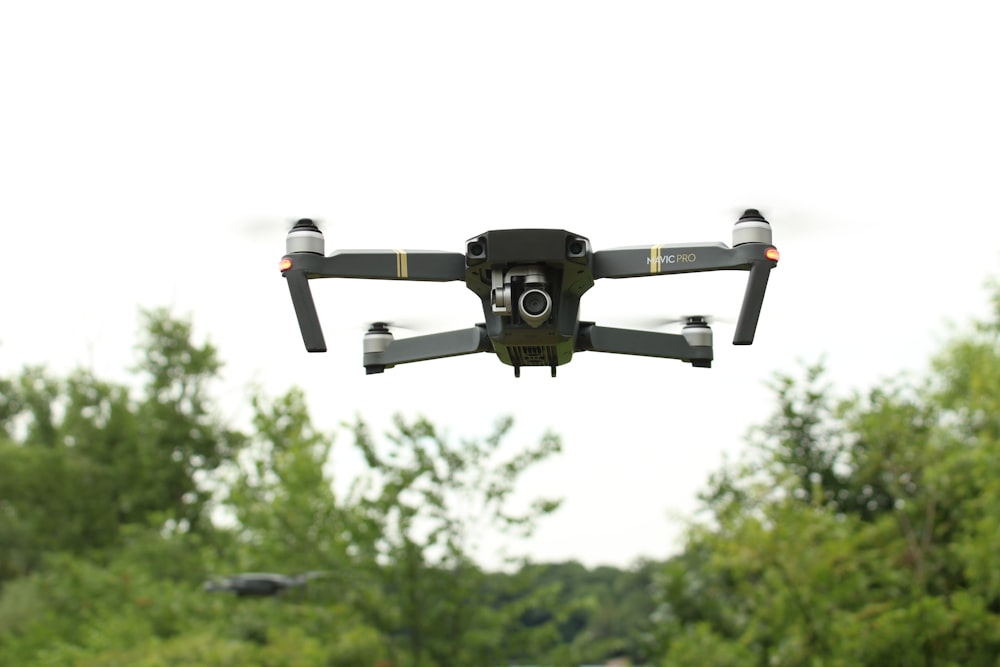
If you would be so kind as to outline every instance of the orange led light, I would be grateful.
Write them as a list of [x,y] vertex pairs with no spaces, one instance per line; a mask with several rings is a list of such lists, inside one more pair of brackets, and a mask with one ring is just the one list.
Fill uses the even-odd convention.
[[292,260],[286,257],[281,260],[279,266],[280,271],[284,272],[292,268]]
[[780,257],[779,251],[775,248],[771,247],[765,252],[765,256],[769,259],[775,261],[779,261]]

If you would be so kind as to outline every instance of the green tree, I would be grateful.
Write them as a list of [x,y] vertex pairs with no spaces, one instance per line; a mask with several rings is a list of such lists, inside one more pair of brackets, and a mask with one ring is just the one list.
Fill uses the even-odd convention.
[[272,400],[258,391],[252,399],[254,432],[240,460],[237,479],[230,487],[227,503],[234,513],[241,539],[248,547],[245,567],[297,572],[312,570],[341,570],[350,567],[348,549],[357,539],[352,531],[356,522],[352,520],[350,508],[335,497],[332,479],[324,472],[333,446],[333,436],[320,432],[313,426],[304,395],[299,389],[293,389]]
[[122,508],[130,520],[140,519],[150,512],[162,512],[188,530],[196,530],[205,516],[204,511],[213,491],[200,482],[213,474],[221,465],[234,459],[245,442],[242,434],[227,428],[214,413],[209,394],[209,384],[218,377],[222,365],[215,347],[209,343],[194,344],[191,321],[174,317],[164,309],[141,311],[142,333],[139,344],[140,360],[135,369],[145,381],[143,398],[136,407],[138,423],[136,456],[141,463],[135,471],[126,506]]
[[835,399],[817,367],[808,369],[804,380],[778,379],[776,413],[755,436],[753,458],[718,474],[703,499],[709,520],[691,530],[686,551],[662,570],[659,613],[663,664],[860,665],[993,665],[1000,650],[1000,600],[992,544],[1000,527],[1000,443],[994,409],[1000,385],[1000,297],[995,314],[949,342],[935,359],[926,380],[890,383],[843,399]]
[[424,417],[409,423],[397,416],[385,442],[375,442],[363,420],[350,425],[351,431],[367,468],[344,497],[337,497],[327,465],[335,439],[314,429],[303,392],[294,389],[272,400],[259,393],[254,398],[254,433],[240,461],[240,471],[227,500],[236,521],[240,547],[239,569],[260,569],[287,572],[318,571],[323,575],[309,585],[336,591],[338,600],[349,604],[387,640],[387,656],[407,665],[469,664],[478,660],[497,660],[510,651],[526,654],[541,647],[539,638],[549,627],[524,629],[518,621],[528,605],[536,603],[547,592],[537,590],[511,597],[512,586],[497,586],[475,561],[476,542],[486,530],[505,530],[527,536],[540,517],[556,509],[557,502],[540,500],[519,515],[506,510],[518,476],[531,465],[558,451],[559,439],[547,434],[539,444],[503,458],[502,441],[513,423],[502,419],[485,439],[450,443]]
[[191,324],[162,309],[142,312],[138,371],[145,380],[144,394],[137,399],[128,385],[102,381],[86,370],[73,371],[66,379],[56,379],[41,367],[26,367],[15,379],[2,382],[0,449],[4,464],[0,469],[0,573],[0,580],[26,573],[39,566],[45,553],[60,551],[80,553],[113,545],[122,526],[152,521],[160,525],[168,521],[184,530],[197,530],[205,514],[212,488],[205,482],[238,452],[244,441],[239,433],[225,427],[214,412],[206,391],[221,367],[215,350],[209,343],[195,344]]
[[489,529],[523,537],[531,534],[540,518],[556,510],[558,501],[537,498],[524,512],[513,512],[508,508],[518,479],[531,466],[560,451],[560,440],[552,433],[545,434],[537,444],[508,455],[501,446],[514,421],[510,418],[500,419],[486,438],[451,443],[424,417],[408,422],[397,415],[384,443],[374,441],[366,424],[358,419],[353,425],[354,442],[372,472],[354,489],[369,535],[374,537],[370,562],[374,565],[393,607],[372,620],[394,641],[406,666],[503,663],[516,646],[505,645],[504,637],[517,629],[519,619],[507,609],[490,604],[488,578],[474,560],[482,533]]
[[[296,388],[274,398],[255,392],[250,434],[231,428],[216,415],[211,390],[222,364],[212,344],[195,341],[191,323],[160,309],[143,311],[134,382],[111,383],[81,369],[58,379],[40,367],[0,380],[0,646],[0,664],[97,665],[371,665],[388,658],[401,667],[504,663],[546,655],[554,665],[568,665],[594,646],[612,647],[619,623],[613,614],[600,614],[598,598],[622,596],[619,572],[605,569],[594,574],[600,593],[570,600],[556,581],[544,581],[530,567],[501,578],[485,572],[477,561],[482,537],[494,531],[525,538],[559,503],[542,498],[515,512],[515,490],[522,473],[559,451],[559,438],[546,433],[537,444],[518,449],[503,445],[513,420],[502,418],[485,438],[450,442],[425,418],[408,421],[398,417],[384,440],[375,440],[362,420],[348,426],[367,469],[341,498],[335,493],[327,466],[334,438],[313,426],[304,394]],[[249,570],[323,572],[306,586],[273,599],[242,599],[203,591],[204,578]],[[575,645],[563,641],[578,623],[593,623],[600,629]],[[230,515],[217,524],[220,508]]]
[[328,665],[370,666],[386,652],[379,631],[367,625],[337,587],[320,582],[303,593],[276,600],[242,600],[201,590],[206,575],[269,562],[280,556],[304,565],[326,560],[328,548],[343,551],[344,534],[326,510],[336,508],[321,477],[328,442],[310,426],[300,391],[274,399],[256,396],[253,446],[271,448],[262,464],[266,485],[242,489],[249,499],[240,529],[217,528],[210,523],[211,496],[227,483],[248,437],[226,426],[214,413],[210,385],[220,366],[214,347],[194,342],[190,323],[157,310],[143,312],[137,372],[142,382],[138,393],[128,385],[105,382],[82,370],[57,379],[36,367],[3,382],[0,488],[0,573],[8,580],[0,589],[0,664],[101,665],[139,664]]

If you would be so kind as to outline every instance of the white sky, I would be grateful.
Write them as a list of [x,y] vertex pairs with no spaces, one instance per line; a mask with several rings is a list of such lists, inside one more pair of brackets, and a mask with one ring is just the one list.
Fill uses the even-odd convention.
[[[172,306],[219,346],[227,364],[224,400],[235,418],[247,383],[260,380],[276,394],[296,383],[306,389],[318,423],[330,429],[357,412],[381,428],[392,412],[423,413],[457,436],[485,434],[496,415],[514,413],[522,443],[551,428],[563,435],[565,452],[525,480],[524,498],[541,493],[565,496],[565,505],[525,548],[537,558],[624,564],[641,555],[662,558],[676,548],[682,525],[669,515],[690,513],[708,474],[742,449],[745,430],[768,415],[773,403],[762,382],[825,354],[838,385],[861,388],[904,369],[920,370],[947,330],[944,323],[986,313],[985,278],[999,273],[998,14],[993,3],[832,3],[820,12],[810,3],[382,2],[378,3],[116,2],[8,2],[0,6],[0,251],[7,277],[0,298],[0,372],[11,373],[25,363],[46,363],[58,373],[82,363],[115,378],[133,361],[137,304]],[[579,355],[552,380],[545,369],[525,369],[520,379],[489,354],[397,367],[380,376],[365,377],[360,356],[365,321],[418,319],[444,331],[481,320],[479,300],[462,285],[329,280],[313,286],[331,353],[309,356],[302,346],[287,291],[277,269],[288,221],[307,215],[324,221],[328,252],[337,247],[462,250],[465,239],[492,228],[562,227],[590,238],[595,248],[693,241],[731,241],[731,225],[744,207],[757,207],[771,220],[783,261],[772,274],[755,345],[733,348],[730,327],[716,326],[716,367],[706,372],[678,362],[589,353]],[[584,298],[583,317],[612,325],[637,317],[699,312],[736,316],[745,273],[602,281]]]

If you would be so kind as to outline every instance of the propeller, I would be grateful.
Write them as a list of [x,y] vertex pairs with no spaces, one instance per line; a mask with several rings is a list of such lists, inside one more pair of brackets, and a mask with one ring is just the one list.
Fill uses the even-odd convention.
[[441,330],[440,320],[434,320],[430,318],[408,318],[404,319],[374,319],[348,322],[332,328],[336,331],[342,332],[363,333],[379,328],[393,332],[400,330],[417,334],[421,334]]
[[790,202],[769,202],[765,201],[754,201],[745,206],[729,206],[720,209],[711,219],[716,220],[728,220],[735,222],[750,208],[758,211],[772,226],[775,245],[780,246],[783,241],[818,240],[842,230],[843,221],[837,221],[824,216],[818,209],[803,207]]
[[413,332],[419,332],[430,331],[433,327],[430,320],[418,320],[410,319],[400,320],[396,319],[390,320],[382,319],[372,321],[366,324],[366,331],[377,329],[385,329],[390,330],[401,329]]
[[241,597],[252,597],[275,596],[290,588],[304,586],[309,580],[324,577],[331,577],[335,573],[328,571],[312,571],[293,575],[265,572],[251,572],[212,578],[204,583],[203,588],[206,592],[232,592]]
[[[279,217],[256,217],[233,224],[234,231],[240,236],[251,241],[265,242],[270,244],[279,243],[283,240],[288,231],[302,218],[283,216]],[[322,218],[310,218],[321,231],[327,226]]]
[[644,329],[661,329],[677,325],[684,325],[701,323],[711,325],[719,323],[730,324],[736,324],[736,319],[724,316],[706,315],[672,315],[655,317],[635,318],[629,318],[625,321],[628,325]]

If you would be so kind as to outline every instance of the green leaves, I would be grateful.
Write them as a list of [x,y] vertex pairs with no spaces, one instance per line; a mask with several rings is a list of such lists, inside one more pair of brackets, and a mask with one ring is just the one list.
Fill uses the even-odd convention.
[[129,386],[100,380],[82,368],[59,380],[37,366],[26,368],[16,378],[0,382],[3,429],[14,441],[0,443],[4,464],[0,471],[0,534],[5,537],[0,548],[0,579],[26,574],[38,566],[44,553],[59,551],[80,554],[113,546],[122,526],[152,522],[196,531],[211,492],[202,482],[239,449],[242,437],[223,426],[214,415],[206,391],[221,366],[212,345],[194,343],[190,323],[173,318],[166,310],[143,311],[139,370],[148,374],[145,396],[136,397]]
[[[543,594],[530,589],[509,606],[511,587],[490,581],[475,560],[483,537],[495,531],[528,536],[542,517],[556,510],[559,501],[539,497],[518,512],[510,508],[520,475],[560,450],[559,438],[551,434],[524,448],[505,444],[514,420],[501,417],[482,438],[453,442],[428,419],[395,417],[390,431],[377,440],[360,418],[348,428],[364,466],[342,498],[335,493],[329,464],[335,439],[314,426],[304,393],[295,388],[273,397],[258,389],[252,392],[253,417],[247,434],[218,419],[211,391],[222,365],[215,347],[195,340],[191,322],[157,309],[142,311],[136,383],[116,384],[79,369],[60,379],[36,367],[0,384],[0,581],[9,581],[0,591],[0,664],[103,665],[372,665],[380,661],[416,667],[504,663],[512,652],[540,646],[555,631],[552,622],[525,628],[519,616]],[[307,583],[275,599],[242,599],[201,590],[205,578],[247,571],[310,573]]]
[[546,435],[539,444],[504,452],[503,441],[513,425],[511,418],[499,419],[486,437],[453,443],[423,416],[408,421],[398,414],[382,442],[375,441],[367,425],[358,418],[350,425],[355,445],[370,470],[356,486],[354,500],[369,536],[375,576],[389,595],[387,601],[398,609],[398,615],[371,617],[386,634],[400,638],[398,645],[414,664],[444,665],[496,662],[504,655],[504,628],[511,626],[510,610],[493,608],[484,596],[486,577],[475,561],[483,536],[490,531],[529,535],[542,517],[558,508],[558,501],[538,499],[524,512],[514,513],[507,508],[519,477],[534,464],[559,451],[560,442],[553,434]]
[[945,345],[925,379],[902,378],[841,399],[825,381],[822,364],[807,367],[801,377],[779,376],[773,387],[778,408],[751,440],[753,454],[741,465],[728,467],[715,477],[704,499],[711,521],[692,529],[685,552],[665,567],[661,591],[661,640],[667,664],[872,665],[952,664],[993,665],[1000,648],[1000,578],[996,574],[995,540],[1000,533],[1000,347],[1000,310]]
[[[486,573],[479,562],[483,547],[498,535],[524,539],[560,504],[559,499],[519,497],[519,483],[534,466],[560,453],[561,439],[548,432],[532,443],[511,443],[514,419],[502,416],[481,437],[455,439],[428,418],[395,416],[386,434],[377,434],[359,417],[344,427],[360,468],[347,479],[333,479],[334,436],[315,427],[303,391],[251,392],[252,420],[246,433],[219,420],[211,395],[222,362],[211,343],[194,341],[192,323],[156,309],[143,312],[136,385],[104,381],[81,369],[60,379],[37,367],[0,382],[0,664],[133,665],[349,665],[395,664],[408,667],[524,663],[572,665],[626,655],[639,663],[798,666],[947,664],[993,665],[1000,650],[1000,584],[994,548],[1000,525],[1000,310],[945,345],[925,378],[903,378],[844,396],[836,393],[821,362],[774,379],[774,414],[750,433],[750,453],[717,472],[702,497],[705,521],[691,525],[684,550],[665,564],[639,563],[628,572],[573,563],[540,567],[508,558],[512,573]],[[315,574],[306,583],[275,598],[245,599],[202,591],[205,578],[248,571]]]
[[280,396],[270,399],[258,391],[252,398],[255,431],[238,462],[236,477],[228,489],[227,506],[233,513],[242,539],[255,547],[245,557],[243,568],[298,572],[313,570],[341,571],[347,567],[349,544],[353,541],[356,522],[351,509],[339,504],[333,492],[332,481],[324,472],[333,446],[333,436],[316,430],[311,421],[304,394],[299,389],[292,389]]

